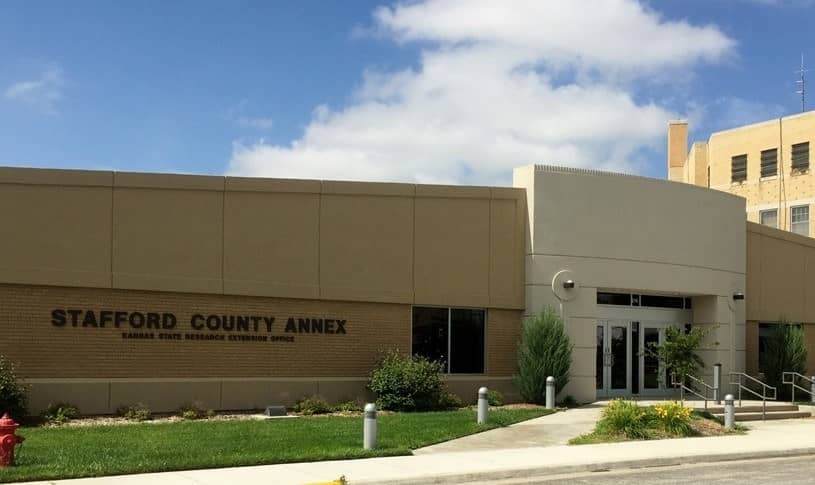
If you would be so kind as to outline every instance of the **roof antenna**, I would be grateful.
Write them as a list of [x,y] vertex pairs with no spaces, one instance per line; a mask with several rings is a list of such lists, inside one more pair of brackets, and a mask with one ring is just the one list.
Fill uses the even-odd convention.
[[799,84],[799,89],[795,92],[801,95],[801,104],[802,112],[806,111],[805,110],[806,83],[805,74],[809,69],[805,69],[804,62],[804,55],[805,54],[801,53],[801,65],[799,70],[795,71],[800,74],[800,79],[795,83]]

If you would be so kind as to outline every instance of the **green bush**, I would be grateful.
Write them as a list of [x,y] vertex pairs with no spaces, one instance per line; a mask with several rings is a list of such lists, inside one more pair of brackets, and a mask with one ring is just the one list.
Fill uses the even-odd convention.
[[652,416],[648,408],[643,408],[633,401],[629,401],[620,399],[617,399],[609,402],[607,406],[602,412],[601,417],[596,426],[595,433],[606,435],[622,435],[630,439],[643,439],[647,437],[647,429],[652,420]]
[[74,405],[66,403],[59,402],[57,403],[50,403],[42,414],[42,418],[47,422],[53,424],[61,424],[69,421],[77,417],[79,414],[78,408]]
[[214,410],[206,408],[201,401],[196,401],[191,403],[183,405],[178,412],[179,416],[186,420],[196,420],[214,417],[216,414]]
[[804,333],[800,326],[786,323],[782,322],[774,326],[765,343],[765,350],[760,356],[759,368],[763,375],[766,383],[777,388],[779,399],[790,400],[790,387],[783,384],[782,373],[787,371],[805,374],[807,370],[807,345]]
[[293,410],[304,415],[326,414],[332,412],[332,408],[326,400],[319,396],[313,395],[314,396],[305,397],[299,401],[294,405]]
[[465,406],[465,404],[459,396],[447,391],[443,391],[439,399],[438,404],[436,407],[438,409],[446,409],[444,410],[461,408]]
[[577,407],[580,405],[572,395],[566,395],[559,404],[561,407],[572,408]]
[[534,317],[525,320],[522,324],[520,342],[518,350],[518,372],[515,379],[522,397],[528,402],[543,404],[545,400],[546,378],[552,375],[556,380],[556,392],[560,392],[569,381],[573,347],[566,332],[561,318],[552,307],[547,306],[541,313]]
[[117,409],[116,413],[123,418],[134,421],[144,421],[152,419],[152,413],[149,407],[141,402],[130,406],[124,406]]
[[653,406],[653,417],[656,424],[664,431],[672,435],[688,436],[693,432],[690,425],[691,419],[692,409],[683,405],[682,403],[674,402],[657,404]]
[[21,381],[17,373],[15,364],[0,354],[0,417],[3,413],[7,413],[13,417],[19,419],[26,415],[27,397],[28,388]]
[[335,412],[361,412],[363,409],[363,405],[360,401],[356,400],[350,400],[341,402],[333,406],[332,411]]
[[489,390],[487,398],[488,398],[488,402],[489,406],[503,406],[505,404],[503,395],[499,391],[495,390]]
[[[718,345],[718,341],[710,345],[703,345],[703,341],[715,327],[695,327],[686,332],[677,327],[668,327],[666,331],[665,340],[662,345],[652,344],[644,349],[645,354],[658,359],[669,375],[680,381],[686,376],[698,377],[705,364],[698,351],[703,350],[709,350]],[[665,373],[660,373],[659,381],[665,381]],[[672,382],[664,382],[665,387],[671,387]]]
[[422,357],[412,357],[400,354],[396,351],[392,351],[385,354],[370,373],[368,388],[377,395],[377,407],[384,410],[413,411],[431,410],[438,408],[446,388],[442,380],[441,375],[445,370],[443,363],[432,361]]

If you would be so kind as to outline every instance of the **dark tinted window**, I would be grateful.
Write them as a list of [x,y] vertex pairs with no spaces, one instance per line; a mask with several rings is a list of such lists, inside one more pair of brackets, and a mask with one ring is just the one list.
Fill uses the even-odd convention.
[[604,292],[597,292],[597,304],[610,305],[623,305],[627,306],[631,305],[631,295],[629,294],[612,293]]
[[413,307],[412,341],[413,355],[443,362],[446,372],[453,373],[468,373],[479,374],[484,372],[485,362],[486,311],[482,309],[436,308],[429,307]]
[[773,176],[777,174],[777,149],[769,149],[761,152],[761,177]]
[[747,176],[747,154],[743,155],[733,156],[731,160],[732,180],[734,182],[740,182],[746,180]]
[[432,360],[438,360],[444,362],[446,369],[448,360],[448,308],[413,307],[413,328],[412,345],[413,355],[422,356]]
[[667,308],[673,308],[682,309],[684,305],[684,298],[679,297],[648,295],[641,295],[641,306]]
[[450,373],[484,373],[485,327],[485,311],[474,309],[455,309],[451,310],[450,330],[451,334],[450,345],[451,350]]
[[800,143],[792,145],[792,169],[796,169],[803,170],[809,168],[809,142]]

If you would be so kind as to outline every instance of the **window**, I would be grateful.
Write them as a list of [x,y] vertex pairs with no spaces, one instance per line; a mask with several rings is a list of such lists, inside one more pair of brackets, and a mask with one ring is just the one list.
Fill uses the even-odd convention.
[[791,231],[800,235],[809,236],[809,206],[798,206],[791,208],[790,218],[791,222]]
[[767,177],[777,175],[777,149],[769,149],[761,152],[761,177]]
[[413,322],[412,351],[414,355],[443,362],[448,373],[455,374],[459,373],[476,374],[484,373],[485,365],[485,343],[486,311],[481,309],[420,307],[413,307]]
[[778,222],[777,209],[773,209],[771,210],[760,211],[760,224],[768,226],[778,228]]
[[668,308],[683,309],[684,303],[684,298],[680,297],[649,295],[641,295],[641,306],[649,307]]
[[[761,364],[766,356],[766,351],[767,341],[770,337],[775,326],[779,325],[779,323],[759,323],[758,334],[758,359]],[[792,325],[800,328],[800,324],[796,323],[788,323],[788,325]]]
[[643,306],[647,307],[685,309],[691,309],[692,301],[690,297],[656,295],[605,292],[597,291],[597,305]]
[[741,182],[747,180],[747,155],[745,154],[743,155],[733,156],[731,160],[732,182]]
[[792,167],[793,171],[798,170],[807,170],[809,167],[809,142],[800,143],[792,145]]
[[602,292],[597,292],[597,304],[606,305],[618,305],[631,306],[631,294],[614,293]]

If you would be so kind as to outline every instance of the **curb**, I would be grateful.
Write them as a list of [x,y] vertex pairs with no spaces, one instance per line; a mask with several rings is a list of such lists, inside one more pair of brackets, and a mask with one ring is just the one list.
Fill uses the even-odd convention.
[[794,449],[766,451],[760,452],[722,453],[710,455],[695,455],[661,458],[655,458],[556,466],[542,466],[526,468],[504,469],[492,471],[469,473],[461,473],[400,479],[374,480],[355,480],[351,476],[350,483],[362,485],[429,485],[452,484],[512,479],[516,478],[520,479],[541,477],[555,475],[590,472],[600,472],[625,469],[631,470],[680,465],[735,461],[755,459],[765,459],[815,455],[815,448],[800,448]]

